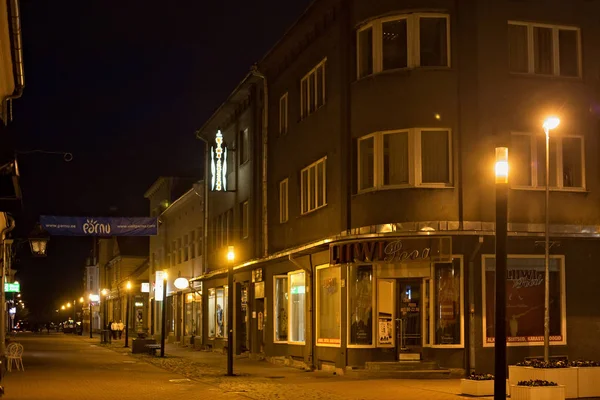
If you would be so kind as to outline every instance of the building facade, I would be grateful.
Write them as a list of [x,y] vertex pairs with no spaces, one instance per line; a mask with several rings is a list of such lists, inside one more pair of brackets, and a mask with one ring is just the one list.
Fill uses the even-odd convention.
[[[151,215],[159,218],[158,235],[150,238],[150,267],[148,271],[148,278],[152,288],[156,288],[156,271],[163,271],[167,273],[166,302],[166,330],[169,342],[176,342],[182,345],[189,345],[202,336],[202,308],[201,287],[192,285],[177,288],[174,281],[178,278],[184,278],[188,281],[203,273],[204,201],[204,183],[191,178],[160,177],[144,195],[149,201]],[[161,336],[162,301],[155,301],[155,290],[150,290],[151,303],[149,304],[151,316],[149,327],[153,335]]]
[[598,27],[594,18],[600,6],[592,2],[538,4],[508,1],[387,1],[375,2],[315,0],[197,134],[207,142],[207,181],[226,182],[229,187],[210,186],[207,273],[203,277],[204,347],[227,347],[220,308],[227,310],[227,246],[235,247],[234,337],[236,350],[318,368],[364,367],[367,362],[413,359],[436,361],[441,367],[483,371],[493,370],[495,246],[494,148],[508,146],[510,169],[507,313],[510,364],[543,353],[544,313],[545,146],[542,123],[548,115],[559,115],[562,124],[550,134],[550,352],[575,358],[600,358],[596,335],[600,312],[583,294],[594,290],[598,275],[593,268],[598,256],[600,179],[597,161],[600,106]]

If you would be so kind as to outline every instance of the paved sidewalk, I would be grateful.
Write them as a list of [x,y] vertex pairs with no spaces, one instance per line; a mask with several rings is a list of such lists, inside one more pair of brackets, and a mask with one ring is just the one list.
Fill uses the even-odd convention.
[[[460,396],[460,379],[422,380],[380,379],[369,379],[358,376],[337,376],[333,372],[317,371],[309,372],[289,367],[277,366],[265,361],[252,360],[247,357],[237,356],[234,361],[234,377],[226,377],[226,356],[218,353],[194,350],[172,344],[166,344],[164,358],[141,354],[132,355],[129,348],[124,348],[124,340],[122,339],[105,346],[117,352],[124,353],[192,379],[211,385],[225,393],[236,393],[252,399],[329,399],[333,400],[342,399],[370,400],[395,399],[401,398],[405,400],[418,399],[444,400],[473,399],[478,397]],[[98,344],[100,341],[99,337],[90,338],[82,339]]]

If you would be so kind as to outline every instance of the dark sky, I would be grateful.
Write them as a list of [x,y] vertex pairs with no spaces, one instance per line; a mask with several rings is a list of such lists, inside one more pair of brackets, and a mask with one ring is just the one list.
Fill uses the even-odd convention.
[[[23,198],[22,212],[16,214],[18,228],[14,237],[26,237],[40,214],[59,215],[108,215],[112,206],[118,215],[139,216],[148,214],[144,192],[159,175],[201,175],[202,147],[193,134],[225,99],[247,72],[274,44],[308,4],[309,0],[214,1],[180,0],[170,2],[153,0],[21,0],[26,85],[23,97],[14,102],[14,121],[9,127],[17,151],[40,150],[72,152],[74,159],[67,163],[60,156],[40,153],[19,155]],[[49,256],[44,259],[32,259],[25,245],[18,252],[18,270],[24,299],[34,314],[40,315],[81,294],[83,264],[90,251],[91,238],[53,237],[49,243]]]

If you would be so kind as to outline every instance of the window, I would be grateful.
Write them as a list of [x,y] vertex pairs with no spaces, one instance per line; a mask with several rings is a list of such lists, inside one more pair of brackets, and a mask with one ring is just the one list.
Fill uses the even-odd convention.
[[324,157],[301,171],[301,213],[304,214],[313,211],[326,205],[326,163],[327,157]]
[[287,342],[288,338],[288,307],[289,303],[288,282],[288,276],[276,276],[275,278],[274,292],[275,290],[274,299],[275,315],[276,317],[274,323],[274,342]]
[[579,77],[581,52],[580,41],[580,28],[508,21],[509,68],[510,72],[571,77]]
[[287,92],[280,98],[279,107],[279,135],[283,135],[287,134],[288,130],[288,94]]
[[279,201],[280,219],[280,223],[284,223],[288,221],[288,180],[287,178],[280,182],[279,189]]
[[366,265],[348,264],[348,315],[350,328],[348,346],[373,346],[373,297],[374,293],[373,280],[373,265]]
[[[509,155],[512,167],[511,181],[512,187],[533,188],[545,188],[546,182],[546,160],[545,136],[525,133],[513,133],[511,140],[512,149]],[[572,136],[563,136],[561,137],[551,137],[549,149],[550,160],[549,167],[550,173],[549,186],[555,189],[574,190],[585,190],[584,157],[584,137]]]
[[305,340],[306,298],[305,275],[304,271],[295,271],[287,274],[274,277],[274,341],[282,343],[303,344]]
[[[249,135],[248,128],[243,129],[245,130],[240,131],[240,136],[239,141],[240,147],[239,151],[240,157],[240,165],[244,164],[245,163],[249,160]],[[233,171],[233,169],[230,170]]]
[[202,331],[201,332],[202,309],[201,304],[201,300],[202,296],[198,293],[186,293],[185,296],[185,314],[184,335],[189,336],[200,336]]
[[242,237],[243,239],[248,238],[249,234],[249,203],[250,202],[246,201],[241,204],[241,231]]
[[449,16],[444,14],[411,14],[380,19],[372,22],[360,28],[357,32],[357,76],[360,78],[383,71],[403,68],[426,67],[448,67],[450,63],[449,41],[450,35]]
[[216,320],[215,316],[216,306],[216,293],[215,289],[209,289],[208,298],[208,334],[209,338],[214,338],[216,335]]
[[377,189],[420,186],[425,187],[444,187],[452,184],[451,173],[452,169],[451,154],[451,131],[447,129],[430,129],[415,128],[404,130],[380,132],[363,137],[358,140],[358,192]]
[[317,327],[317,345],[330,345],[339,346],[341,342],[341,288],[340,284],[341,276],[341,267],[325,265],[321,267],[317,267],[316,291],[317,295],[316,301],[317,305],[317,315],[316,319]]
[[306,297],[305,276],[305,272],[295,272],[289,274],[290,299],[289,304],[289,326],[288,330],[289,334],[289,342],[303,343],[305,340],[305,311]]
[[[508,335],[507,340],[509,346],[543,345],[544,337],[544,304],[545,282],[545,261],[543,255],[509,255],[507,262],[507,286],[506,290],[507,306]],[[550,275],[549,285],[550,289],[550,344],[566,344],[566,330],[564,276],[564,256],[551,256],[549,265]],[[483,260],[483,320],[484,324],[483,335],[484,346],[493,346],[495,334],[495,259],[493,255],[484,255]]]
[[229,209],[226,213],[225,215],[226,219],[226,245],[230,245],[233,244],[234,221],[234,218],[233,209]]
[[461,259],[454,259],[452,263],[440,263],[434,265],[434,320],[434,345],[462,345],[462,339],[461,298]]
[[[306,117],[325,104],[325,69],[326,59],[324,59],[307,74],[301,79],[301,118]],[[286,107],[287,105],[287,98],[286,100]]]
[[196,241],[195,232],[196,231],[192,230],[189,235],[190,239],[189,249],[190,259],[194,259],[196,256]]
[[189,237],[188,235],[184,235],[183,246],[183,260],[184,262],[189,260]]

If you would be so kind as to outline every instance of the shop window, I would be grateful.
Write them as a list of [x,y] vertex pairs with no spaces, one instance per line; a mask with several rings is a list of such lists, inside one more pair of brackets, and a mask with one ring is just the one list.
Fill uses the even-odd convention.
[[[545,268],[544,255],[509,255],[507,262],[507,286],[506,291],[507,307],[506,311],[507,327],[507,339],[508,345],[543,345],[544,339]],[[566,327],[564,281],[564,258],[560,256],[551,256],[549,267],[550,277],[549,284],[550,310],[550,344],[566,344]],[[484,346],[493,346],[495,335],[495,259],[493,255],[486,255],[483,259],[483,284],[484,312],[483,316],[484,330]]]
[[306,297],[305,274],[304,272],[295,272],[289,274],[290,299],[289,304],[289,334],[288,341],[298,343],[303,343],[305,340],[305,313]]
[[373,296],[374,292],[373,281],[373,265],[360,265],[350,264],[348,267],[348,278],[347,276],[348,297],[349,339],[348,344],[351,346],[373,346]]
[[288,276],[275,276],[274,295],[275,319],[274,330],[274,342],[288,342],[288,305],[289,301],[288,284]]
[[316,281],[317,299],[317,344],[324,345],[339,345],[341,342],[341,291],[340,287],[341,273],[341,267],[327,265],[322,267],[317,267],[317,277]]
[[184,330],[184,336],[189,336],[193,335],[194,327],[193,301],[193,294],[188,292],[185,296],[185,307]]
[[435,264],[434,269],[434,341],[433,345],[461,345],[462,341],[461,292],[461,259],[456,259],[451,263],[445,263]]
[[220,338],[226,338],[227,324],[227,287],[216,288],[216,299],[215,312],[214,316],[216,329],[215,332],[215,337]]
[[203,314],[202,309],[203,311],[202,304],[202,297],[201,293],[194,293],[194,297],[193,301],[194,301],[193,313],[195,320],[193,326],[193,330],[192,334],[195,336],[202,336],[203,334],[202,328]]
[[175,317],[174,319],[175,311],[175,307],[176,301],[174,297],[175,296],[170,296],[166,298],[166,300],[165,304],[167,308],[166,311],[166,323],[167,321],[166,327],[167,332],[174,332],[175,326]]
[[208,300],[208,335],[210,338],[214,338],[216,333],[215,315],[216,305],[216,296],[215,289],[209,289]]

